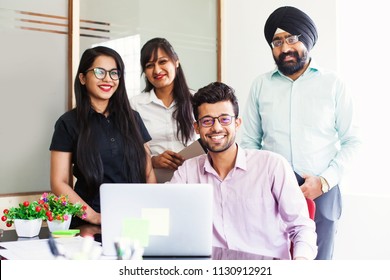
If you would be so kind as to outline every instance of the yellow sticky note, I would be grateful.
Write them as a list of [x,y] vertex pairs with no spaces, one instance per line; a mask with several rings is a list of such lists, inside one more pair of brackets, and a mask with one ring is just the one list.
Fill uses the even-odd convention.
[[170,226],[170,213],[168,208],[145,208],[141,209],[141,217],[149,221],[149,235],[152,236],[169,236]]
[[122,237],[127,238],[131,240],[138,240],[138,241],[142,247],[147,247],[149,243],[149,221],[146,219],[131,218],[127,218],[123,220],[122,229]]

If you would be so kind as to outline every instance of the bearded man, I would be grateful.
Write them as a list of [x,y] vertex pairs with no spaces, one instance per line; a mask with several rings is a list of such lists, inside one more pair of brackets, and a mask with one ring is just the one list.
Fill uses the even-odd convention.
[[318,40],[317,26],[308,15],[295,7],[287,6],[276,9],[265,22],[264,35],[270,47],[277,67],[272,71],[259,76],[253,82],[244,115],[244,129],[241,143],[241,147],[268,150],[278,153],[285,157],[294,170],[304,196],[314,200],[316,204],[316,213],[315,217],[318,251],[316,259],[332,259],[337,223],[340,218],[342,207],[341,203],[340,184],[346,169],[350,164],[360,145],[357,126],[354,119],[355,111],[352,98],[348,93],[343,82],[335,73],[320,68],[310,56],[310,52]]

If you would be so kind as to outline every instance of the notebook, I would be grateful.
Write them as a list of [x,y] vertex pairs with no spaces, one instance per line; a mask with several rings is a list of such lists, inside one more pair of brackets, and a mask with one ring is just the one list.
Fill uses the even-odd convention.
[[[207,148],[204,147],[201,142],[199,138],[197,141],[195,141],[190,145],[185,148],[179,152],[178,153],[184,157],[186,159],[187,159],[207,153]],[[170,181],[174,173],[174,170],[156,168],[154,169],[156,177],[158,183],[164,183]]]
[[[115,184],[102,184],[100,188],[102,240],[103,254],[107,256],[116,256],[115,242],[125,235],[131,234],[136,235],[145,230],[145,220],[148,234],[147,243],[144,247],[144,256],[195,257],[210,256],[212,251],[212,186],[208,184]],[[145,240],[138,240],[144,243]]]

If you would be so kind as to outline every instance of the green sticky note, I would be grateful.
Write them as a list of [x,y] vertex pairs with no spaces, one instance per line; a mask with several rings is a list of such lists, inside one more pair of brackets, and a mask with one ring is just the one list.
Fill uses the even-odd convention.
[[138,241],[142,247],[147,247],[149,243],[149,220],[145,219],[133,218],[127,218],[123,220],[122,229],[122,237],[127,238],[131,240],[138,240]]

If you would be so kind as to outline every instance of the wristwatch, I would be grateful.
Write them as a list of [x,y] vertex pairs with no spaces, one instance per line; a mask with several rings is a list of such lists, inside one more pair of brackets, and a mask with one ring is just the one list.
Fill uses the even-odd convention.
[[320,176],[321,186],[322,193],[326,193],[328,192],[330,188],[329,185],[325,179],[326,178],[324,178]]

